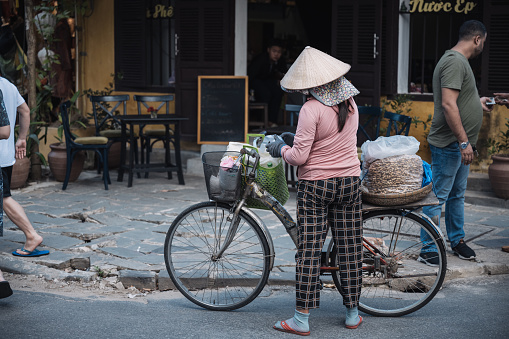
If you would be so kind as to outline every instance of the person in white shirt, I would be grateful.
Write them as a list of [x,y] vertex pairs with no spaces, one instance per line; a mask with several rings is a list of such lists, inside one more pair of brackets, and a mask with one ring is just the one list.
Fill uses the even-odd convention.
[[[11,221],[25,234],[26,240],[23,247],[12,252],[13,255],[31,257],[50,254],[48,250],[38,250],[37,247],[42,243],[43,239],[35,230],[29,220],[22,206],[12,198],[10,190],[10,185],[12,173],[12,169],[16,159],[23,159],[26,155],[26,140],[30,123],[30,109],[15,86],[5,78],[0,77],[0,89],[3,94],[3,99],[10,123],[10,135],[8,139],[4,140],[0,140],[0,165],[3,177],[3,207],[6,214]],[[18,139],[15,143],[14,136],[14,129],[17,113],[19,113],[19,132]]]

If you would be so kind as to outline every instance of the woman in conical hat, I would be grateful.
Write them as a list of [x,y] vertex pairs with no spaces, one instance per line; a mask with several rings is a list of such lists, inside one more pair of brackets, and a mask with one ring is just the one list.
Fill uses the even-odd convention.
[[273,157],[282,157],[287,163],[298,167],[297,220],[299,235],[298,249],[296,257],[296,308],[294,317],[284,321],[277,322],[273,327],[278,330],[303,335],[310,335],[308,322],[309,310],[319,307],[320,287],[319,277],[321,253],[328,229],[330,226],[339,255],[341,284],[344,290],[343,302],[347,309],[345,324],[347,328],[357,328],[362,321],[357,309],[360,295],[362,274],[362,236],[361,203],[359,187],[360,166],[357,151],[358,110],[353,97],[360,92],[343,76],[351,69],[349,65],[318,50],[311,47],[306,47],[281,81],[281,87],[288,92],[296,91],[308,95],[307,100],[300,111],[296,134],[282,133],[282,140],[270,143],[266,148]]

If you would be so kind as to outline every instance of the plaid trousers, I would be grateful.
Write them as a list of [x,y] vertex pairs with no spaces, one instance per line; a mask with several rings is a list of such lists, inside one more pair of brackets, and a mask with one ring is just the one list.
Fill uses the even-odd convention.
[[298,184],[297,203],[298,229],[298,250],[296,256],[296,307],[302,309],[319,308],[320,289],[319,276],[322,249],[330,225],[334,242],[339,255],[339,269],[341,285],[343,289],[343,304],[350,309],[358,305],[362,282],[362,225],[361,202],[359,187],[361,182],[358,177],[342,177],[313,181],[300,180]]

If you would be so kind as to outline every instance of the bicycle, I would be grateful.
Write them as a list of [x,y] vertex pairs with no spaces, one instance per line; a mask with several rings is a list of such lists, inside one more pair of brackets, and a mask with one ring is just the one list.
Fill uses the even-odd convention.
[[[209,181],[211,176],[206,173],[207,188],[211,201],[199,203],[189,207],[178,215],[167,232],[164,249],[165,263],[171,279],[176,287],[184,296],[195,304],[210,310],[233,310],[243,307],[255,299],[265,287],[274,263],[275,252],[271,236],[263,221],[250,209],[245,206],[248,197],[261,202],[277,216],[297,246],[297,228],[295,222],[286,210],[273,196],[258,185],[255,181],[259,156],[256,151],[242,149],[239,155],[248,159],[247,171],[234,178],[234,189],[211,195],[212,188]],[[402,316],[418,310],[432,300],[442,285],[446,270],[445,240],[442,234],[429,218],[415,212],[421,206],[437,204],[438,200],[433,197],[410,205],[390,207],[363,205],[363,282],[359,310],[374,316]],[[322,253],[321,275],[331,275],[337,290],[341,291],[336,251],[331,240]],[[421,232],[427,233],[438,250],[440,264],[436,267],[431,267],[417,261],[422,245],[420,238]],[[204,165],[212,158],[217,165],[225,152],[210,152],[204,154]]]

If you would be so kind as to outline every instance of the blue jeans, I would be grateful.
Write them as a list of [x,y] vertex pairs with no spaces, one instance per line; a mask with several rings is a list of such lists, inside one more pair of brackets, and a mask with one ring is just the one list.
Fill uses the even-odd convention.
[[[432,206],[427,206],[423,208],[423,212],[435,221],[438,220],[439,226],[441,214],[443,204],[445,203],[445,219],[447,236],[453,249],[465,235],[463,228],[464,222],[464,196],[467,184],[467,179],[469,172],[469,165],[463,165],[461,162],[461,155],[458,143],[454,142],[443,148],[440,148],[430,145],[432,157],[432,176],[434,189],[440,205]],[[425,232],[421,232],[421,241],[424,243],[421,252],[426,252],[437,251],[434,244],[427,244],[428,236]]]

